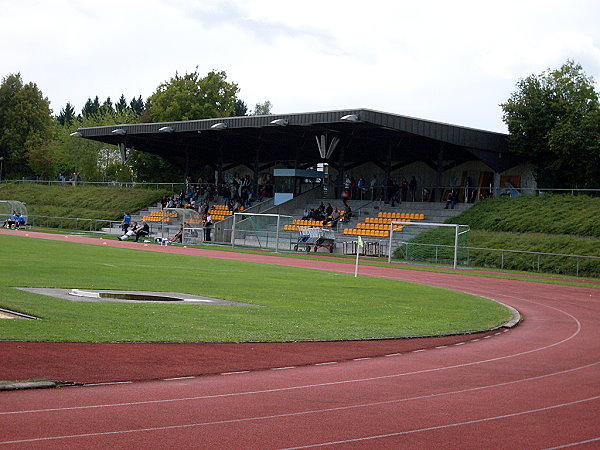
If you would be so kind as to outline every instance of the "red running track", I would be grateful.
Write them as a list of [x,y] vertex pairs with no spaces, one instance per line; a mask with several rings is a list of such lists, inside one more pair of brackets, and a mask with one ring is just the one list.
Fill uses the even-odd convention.
[[[600,448],[600,295],[596,289],[506,280],[484,279],[463,274],[444,274],[376,267],[361,267],[362,274],[403,280],[451,288],[492,298],[517,308],[526,318],[525,323],[513,330],[437,348],[341,362],[334,360],[319,365],[275,368],[271,370],[158,381],[34,391],[0,393],[0,445],[12,448],[297,448],[321,447],[338,448],[557,448],[568,446]],[[197,255],[351,272],[353,266],[334,262],[296,260],[263,255],[245,255],[187,249]]]

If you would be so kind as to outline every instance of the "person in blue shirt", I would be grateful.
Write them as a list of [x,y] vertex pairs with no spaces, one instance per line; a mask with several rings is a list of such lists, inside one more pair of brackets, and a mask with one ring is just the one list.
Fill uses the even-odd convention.
[[122,222],[122,229],[124,234],[126,234],[130,224],[131,220],[131,218],[128,212],[125,212],[124,215]]
[[13,210],[13,213],[4,221],[3,226],[4,227],[8,228],[12,228],[17,225],[16,224],[18,219],[16,211]]
[[26,222],[26,220],[25,216],[24,216],[19,213],[16,214],[16,219],[15,228],[17,229],[21,227],[21,226],[25,226]]

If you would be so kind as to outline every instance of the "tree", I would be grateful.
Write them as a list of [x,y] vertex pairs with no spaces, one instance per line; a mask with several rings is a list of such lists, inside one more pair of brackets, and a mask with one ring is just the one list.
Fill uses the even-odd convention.
[[100,105],[98,96],[97,95],[93,101],[89,97],[82,110],[82,116],[85,118],[97,115],[100,113]]
[[536,178],[540,185],[550,187],[597,187],[600,183],[599,171],[600,161],[599,145],[600,135],[600,114],[599,97],[594,88],[594,81],[584,73],[581,65],[569,61],[557,70],[548,70],[539,75],[532,75],[517,82],[517,91],[513,93],[507,102],[501,105],[504,112],[503,119],[508,126],[511,149],[526,160],[534,164]]
[[123,113],[128,109],[128,105],[125,96],[122,94],[115,106],[116,112],[119,113]]
[[61,109],[60,113],[57,117],[58,122],[62,125],[72,125],[72,124],[76,117],[75,114],[75,110],[73,106],[68,101],[63,109]]
[[[30,167],[30,163],[37,164],[43,160],[44,147],[52,136],[52,113],[48,99],[44,97],[35,83],[24,84],[20,74],[11,74],[3,78],[0,88],[0,156],[4,157],[6,171],[14,176],[29,176],[35,167]],[[44,162],[41,166],[47,166]]]
[[152,122],[191,120],[232,116],[235,112],[236,96],[239,90],[237,84],[226,82],[226,75],[224,71],[219,72],[211,71],[204,77],[200,77],[197,70],[192,73],[181,76],[177,74],[167,82],[160,84],[157,89],[148,99],[147,114],[147,119]]
[[271,101],[267,100],[263,103],[258,103],[256,104],[253,112],[252,111],[252,115],[270,115],[271,113],[272,106]]
[[141,96],[141,94],[136,100],[135,96],[131,101],[129,105],[134,114],[138,116],[142,116],[143,115],[146,108],[146,106]]
[[243,116],[247,115],[248,111],[248,109],[246,103],[240,99],[237,99],[235,103],[235,116]]

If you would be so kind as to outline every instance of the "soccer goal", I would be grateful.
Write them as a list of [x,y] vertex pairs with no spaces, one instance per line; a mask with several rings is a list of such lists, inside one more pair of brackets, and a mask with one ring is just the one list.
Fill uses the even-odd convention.
[[459,264],[466,265],[468,261],[467,240],[467,234],[470,229],[469,225],[435,223],[392,221],[390,227],[388,250],[388,263],[392,263],[392,259],[397,260],[439,264],[451,264],[456,269]]
[[292,216],[276,214],[265,214],[241,212],[243,213],[234,213],[231,236],[231,247],[240,246],[255,247],[276,250],[285,249],[289,250],[291,247],[291,236],[289,232],[282,231],[286,225],[292,224],[293,218]]

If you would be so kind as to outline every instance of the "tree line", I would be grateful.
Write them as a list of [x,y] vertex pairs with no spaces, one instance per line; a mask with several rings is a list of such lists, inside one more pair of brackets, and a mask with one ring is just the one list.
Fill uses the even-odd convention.
[[[20,74],[10,74],[3,78],[0,87],[0,156],[4,170],[2,179],[30,178],[53,179],[60,173],[80,173],[86,181],[172,181],[181,179],[181,170],[159,157],[134,150],[128,161],[123,164],[115,147],[93,141],[69,137],[77,128],[119,124],[177,121],[271,113],[271,102],[258,103],[252,111],[240,97],[238,84],[228,81],[225,71],[212,71],[201,77],[197,68],[193,73],[178,74],[160,84],[146,100],[140,96],[127,100],[123,94],[115,103],[109,98],[101,102],[98,96],[88,98],[79,114],[69,101],[55,116],[50,107],[50,103],[34,82],[24,83]],[[568,61],[559,68],[532,75],[517,81],[515,90],[507,101],[500,105],[509,131],[509,144],[512,151],[533,166],[539,187],[574,188],[600,188],[600,103],[594,80],[584,72],[582,66],[572,61]]]
[[182,176],[181,170],[160,157],[134,150],[126,163],[122,162],[118,150],[113,146],[85,139],[75,139],[70,136],[77,128],[125,124],[202,119],[254,114],[271,114],[271,101],[256,104],[254,109],[250,110],[244,101],[238,97],[239,89],[237,84],[228,81],[225,71],[212,71],[202,77],[197,70],[181,75],[177,73],[171,79],[160,84],[152,95],[145,100],[140,96],[128,100],[123,94],[115,103],[109,97],[102,102],[98,96],[88,98],[80,112],[69,102],[55,115],[50,107],[50,103],[34,82],[24,83],[20,74],[10,74],[3,78],[0,87],[0,155],[3,159],[2,179],[39,178],[45,180],[54,180],[62,173],[67,179],[71,173],[79,173],[85,181],[150,181],[155,182],[180,180]]

